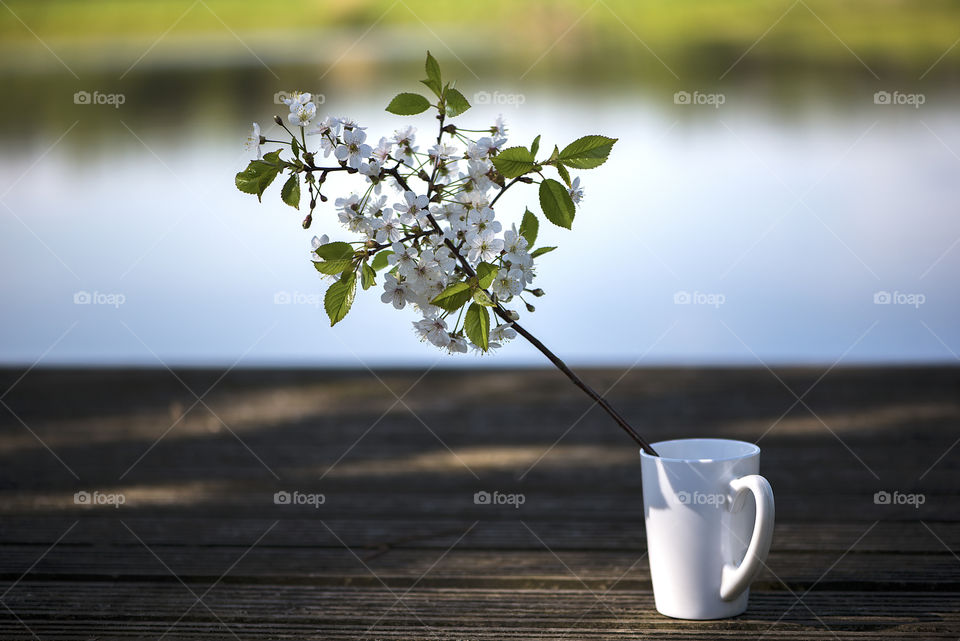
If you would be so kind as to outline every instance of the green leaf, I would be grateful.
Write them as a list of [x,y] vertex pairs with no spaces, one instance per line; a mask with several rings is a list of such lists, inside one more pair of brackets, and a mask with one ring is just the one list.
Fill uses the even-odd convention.
[[246,169],[236,174],[235,183],[238,189],[242,192],[257,195],[262,202],[262,195],[265,190],[275,179],[282,167],[282,162],[279,158],[280,150],[275,151],[263,155],[263,159],[251,161]]
[[569,188],[571,185],[571,179],[568,171],[564,165],[559,162],[556,166],[558,173]]
[[496,305],[487,293],[481,289],[475,289],[472,294],[472,298],[476,303],[486,307],[493,307]]
[[466,282],[456,282],[449,286],[440,294],[431,301],[432,304],[451,312],[458,310],[465,303],[470,300],[472,293],[471,288]]
[[441,74],[439,64],[429,51],[427,51],[427,55],[425,63],[425,69],[428,79],[433,81],[442,86]]
[[604,163],[617,139],[610,138],[599,135],[589,135],[578,139],[567,146],[559,153],[559,160],[570,168],[587,169],[594,168]]
[[478,284],[480,288],[487,289],[492,283],[496,276],[498,269],[496,266],[486,262],[482,262],[477,265],[476,271],[478,278]]
[[361,270],[361,283],[363,290],[367,290],[376,283],[376,272],[368,263],[364,263]]
[[413,115],[421,113],[430,107],[430,103],[427,98],[415,93],[401,93],[394,97],[386,109],[388,112],[400,115]]
[[536,216],[528,209],[526,209],[519,229],[519,234],[526,239],[529,248],[533,247],[538,236],[539,222]]
[[554,246],[547,246],[545,247],[541,247],[535,250],[531,254],[531,258],[536,258],[542,255],[550,252],[558,248]]
[[540,203],[547,220],[563,228],[570,229],[575,215],[575,206],[566,188],[556,180],[546,178],[540,185],[539,193]]
[[373,269],[378,271],[384,268],[388,265],[388,256],[394,253],[392,250],[381,250],[375,255],[373,260],[371,263]]
[[465,332],[472,342],[484,351],[489,350],[489,327],[490,323],[489,314],[483,306],[473,303],[469,307],[465,317],[464,326]]
[[446,90],[444,94],[445,95],[446,115],[450,117],[458,116],[468,110],[471,106],[468,100],[456,89],[451,87]]
[[349,311],[353,303],[356,290],[356,274],[352,272],[346,278],[339,280],[331,285],[328,289],[325,295],[324,302],[325,309],[331,321],[331,326],[333,326],[345,317]]
[[538,152],[541,136],[537,135],[530,147],[531,155],[535,157]]
[[421,83],[430,88],[437,97],[438,98],[442,98],[442,86],[438,83],[430,79],[420,80]]
[[281,197],[284,203],[285,203],[296,209],[299,209],[300,199],[300,187],[297,173],[293,173],[284,184],[281,190]]
[[353,263],[352,259],[336,259],[320,262],[314,262],[315,269],[321,273],[331,275],[338,275],[344,272],[352,269]]
[[342,259],[352,258],[354,254],[354,249],[349,243],[343,242],[332,242],[320,246],[314,252],[319,256],[327,260]]
[[500,173],[506,178],[514,178],[522,175],[532,170],[535,165],[535,161],[533,156],[528,149],[524,147],[517,146],[505,149],[492,158],[492,162]]

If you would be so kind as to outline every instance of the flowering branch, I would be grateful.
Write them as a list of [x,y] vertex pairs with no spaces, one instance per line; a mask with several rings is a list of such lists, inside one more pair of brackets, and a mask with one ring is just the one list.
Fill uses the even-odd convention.
[[[255,123],[246,145],[258,156],[235,179],[239,190],[259,196],[283,172],[290,174],[280,191],[282,201],[299,210],[302,183],[307,185],[310,209],[302,225],[309,229],[318,200],[326,203],[325,185],[330,174],[363,175],[364,191],[335,200],[339,220],[349,231],[362,234],[362,241],[344,242],[314,237],[311,258],[317,271],[331,281],[323,302],[332,326],[344,318],[352,306],[358,282],[365,291],[375,285],[378,271],[385,270],[382,301],[402,310],[408,303],[423,316],[412,324],[420,338],[453,353],[468,351],[468,344],[480,353],[490,352],[520,334],[601,407],[649,454],[657,453],[604,398],[582,380],[544,344],[518,323],[519,313],[507,307],[521,300],[529,313],[536,310],[522,295],[543,296],[542,288],[529,288],[535,277],[534,261],[556,247],[534,248],[540,227],[538,217],[527,208],[519,226],[504,230],[492,207],[516,183],[539,183],[539,200],[545,219],[569,230],[583,194],[578,178],[572,179],[568,169],[589,169],[604,164],[616,140],[599,135],[585,136],[537,161],[540,135],[528,146],[506,147],[506,128],[501,118],[478,139],[448,121],[471,108],[467,98],[449,83],[444,84],[436,61],[428,52],[424,84],[438,98],[435,103],[416,93],[400,93],[386,108],[396,115],[415,115],[435,107],[438,121],[437,143],[422,153],[416,143],[414,127],[398,130],[391,139],[382,136],[376,148],[366,143],[366,129],[351,119],[328,117],[315,126],[316,107],[308,93],[294,93],[287,99],[289,123],[299,130],[299,138],[279,116],[276,120],[290,136],[290,143],[263,155],[260,147],[268,142]],[[384,183],[402,193],[402,200],[387,206]],[[332,154],[337,164],[319,167],[316,161],[320,153],[326,158]],[[552,167],[563,182],[543,176],[546,167]],[[420,195],[412,185],[414,178],[424,184]],[[288,145],[292,155],[285,159],[280,155]],[[503,323],[491,327],[490,314]],[[465,151],[453,146],[454,141],[466,144]],[[495,186],[498,190],[491,199],[487,195]]]

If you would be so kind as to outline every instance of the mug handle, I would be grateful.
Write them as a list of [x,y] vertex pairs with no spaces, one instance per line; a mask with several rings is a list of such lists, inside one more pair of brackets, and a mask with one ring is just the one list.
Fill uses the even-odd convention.
[[739,596],[750,584],[766,560],[772,538],[774,522],[774,497],[770,484],[764,477],[754,474],[732,480],[729,485],[735,492],[735,499],[748,490],[753,493],[756,505],[756,517],[753,532],[743,560],[739,565],[725,564],[723,568],[720,589],[720,598],[725,601],[731,601]]

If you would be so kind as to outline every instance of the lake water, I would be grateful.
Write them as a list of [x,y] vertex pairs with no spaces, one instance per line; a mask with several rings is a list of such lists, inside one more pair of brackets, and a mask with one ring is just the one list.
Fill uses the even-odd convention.
[[[620,138],[608,164],[579,174],[587,192],[572,232],[542,224],[540,243],[560,246],[539,260],[538,285],[548,292],[522,322],[558,354],[578,364],[794,363],[955,361],[960,348],[958,273],[960,266],[960,131],[953,96],[927,95],[923,107],[874,105],[872,90],[833,101],[829,95],[789,106],[747,92],[727,92],[722,106],[675,105],[671,93],[619,93],[537,89],[523,94],[524,105],[477,105],[461,119],[485,127],[503,112],[514,144],[527,144],[541,132],[544,146],[564,144],[585,133],[602,133]],[[1,160],[0,252],[5,269],[0,358],[8,363],[185,364],[422,365],[545,365],[542,355],[518,340],[493,357],[445,356],[414,338],[410,325],[414,313],[384,306],[375,291],[359,292],[351,315],[332,330],[321,305],[323,287],[306,256],[313,233],[348,239],[329,207],[319,209],[310,232],[298,226],[303,215],[280,203],[276,184],[260,204],[235,190],[232,176],[246,164],[241,145],[251,118],[266,124],[277,110],[269,93],[251,92],[242,104],[223,102],[185,111],[128,101],[121,106],[72,104],[53,119],[7,125]],[[329,97],[319,111],[351,115],[367,126],[374,141],[407,121],[382,112],[393,92],[368,86]],[[538,210],[535,187],[511,189],[498,209],[505,220],[517,220],[525,205]],[[425,135],[433,121],[426,117],[411,119]],[[92,294],[93,304],[75,304],[79,292]]]

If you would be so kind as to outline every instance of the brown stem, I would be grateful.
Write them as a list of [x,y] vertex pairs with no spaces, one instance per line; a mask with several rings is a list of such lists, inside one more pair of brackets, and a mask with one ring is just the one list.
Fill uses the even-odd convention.
[[[578,387],[588,395],[598,405],[611,416],[618,425],[647,453],[654,456],[659,456],[652,446],[632,428],[628,422],[598,393],[578,376],[556,355],[526,329],[511,319],[505,308],[498,302],[494,308],[494,313],[506,322],[512,323],[512,327],[543,354]],[[445,243],[450,250],[460,263],[466,273],[471,277],[476,277],[476,272],[450,239],[445,238]],[[396,167],[391,170],[387,170],[405,190],[409,190],[409,186],[400,174]],[[442,233],[440,226],[430,213],[428,218],[437,233]],[[429,185],[432,189],[432,177]]]

